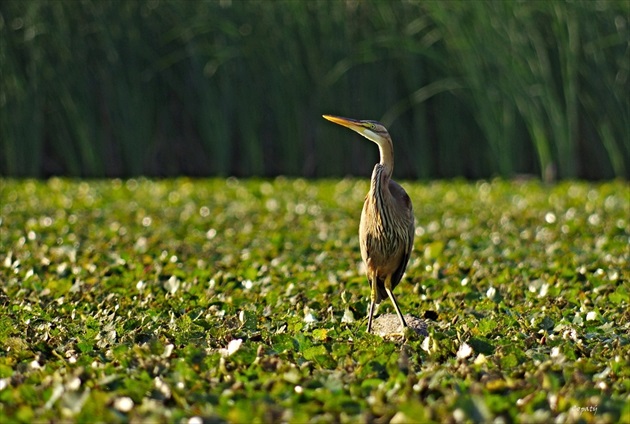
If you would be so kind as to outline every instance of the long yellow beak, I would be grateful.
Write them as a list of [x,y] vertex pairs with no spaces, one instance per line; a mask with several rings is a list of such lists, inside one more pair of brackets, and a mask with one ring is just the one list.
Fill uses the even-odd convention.
[[356,132],[379,146],[381,158],[381,163],[389,165],[390,173],[393,168],[393,148],[390,136],[385,128],[380,124],[374,121],[366,120],[359,120],[329,115],[321,115],[327,120],[350,129]]
[[340,117],[331,115],[322,115],[325,119],[337,124],[351,129],[362,134],[361,130],[365,128],[362,121],[349,118]]

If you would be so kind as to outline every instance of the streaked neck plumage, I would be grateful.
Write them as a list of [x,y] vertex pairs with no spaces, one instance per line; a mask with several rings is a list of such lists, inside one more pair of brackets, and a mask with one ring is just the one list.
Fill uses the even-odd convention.
[[[387,210],[388,201],[385,199],[390,196],[389,185],[391,178],[394,164],[393,145],[390,137],[378,143],[380,155],[380,161],[375,166],[372,174],[370,190],[372,194],[372,198],[376,199],[375,208],[379,215]],[[381,225],[388,226],[387,214],[380,216]]]
[[386,139],[378,143],[380,158],[379,164],[384,166],[387,173],[387,177],[391,178],[393,172],[394,164],[394,159],[393,144],[391,138],[387,137]]

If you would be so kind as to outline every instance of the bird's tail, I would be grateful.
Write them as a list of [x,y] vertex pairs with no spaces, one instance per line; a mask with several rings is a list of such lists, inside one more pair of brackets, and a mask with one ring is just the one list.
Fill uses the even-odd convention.
[[388,298],[387,292],[386,292],[384,283],[384,279],[377,278],[376,281],[376,297],[375,302],[378,304],[384,299]]

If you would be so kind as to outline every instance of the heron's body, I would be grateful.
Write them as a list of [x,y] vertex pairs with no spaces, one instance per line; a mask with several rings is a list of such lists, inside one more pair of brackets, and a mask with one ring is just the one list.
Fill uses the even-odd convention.
[[[394,181],[390,180],[387,188],[380,189],[381,195],[373,195],[378,189],[374,182],[375,177],[379,178],[382,171],[377,169],[381,165],[377,165],[374,170],[370,193],[366,198],[363,208],[359,230],[360,245],[362,258],[369,273],[376,277],[376,303],[388,297],[384,285],[385,278],[391,275],[391,286],[392,290],[398,285],[406,268],[413,245],[414,223],[411,200],[402,187]],[[377,206],[380,197],[389,198],[381,201],[386,204],[394,201],[397,207]],[[378,210],[388,210],[385,214]]]
[[366,197],[361,216],[359,234],[361,254],[366,267],[367,276],[371,289],[371,300],[368,321],[368,333],[371,329],[374,306],[388,296],[394,305],[401,324],[406,327],[406,323],[396,301],[392,291],[399,283],[405,271],[413,246],[414,230],[414,218],[411,200],[403,188],[391,179],[393,168],[393,146],[391,138],[383,125],[374,121],[359,121],[350,119],[324,115],[326,119],[354,130],[377,144],[380,152],[380,161],[375,165],[372,175],[370,189]]

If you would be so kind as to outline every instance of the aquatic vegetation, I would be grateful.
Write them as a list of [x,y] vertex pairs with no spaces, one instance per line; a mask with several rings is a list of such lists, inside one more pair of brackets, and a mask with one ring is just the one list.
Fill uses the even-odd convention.
[[[535,181],[403,182],[414,203],[417,221],[415,250],[397,295],[404,310],[426,320],[429,336],[389,341],[364,331],[369,292],[361,265],[357,233],[359,213],[369,182],[356,180],[309,181],[300,179],[240,180],[234,178],[203,180],[0,180],[0,422],[59,421],[119,422],[144,421],[197,423],[203,420],[241,422],[369,421],[378,418],[397,422],[490,421],[499,416],[506,421],[629,422],[630,364],[628,357],[630,337],[630,188],[626,182],[543,184]],[[377,313],[394,312],[385,301]]]

